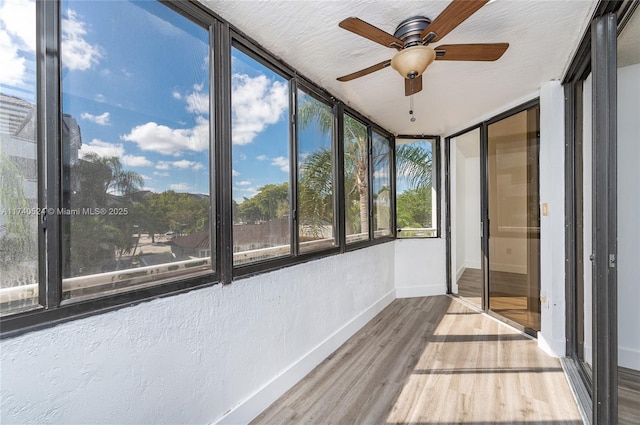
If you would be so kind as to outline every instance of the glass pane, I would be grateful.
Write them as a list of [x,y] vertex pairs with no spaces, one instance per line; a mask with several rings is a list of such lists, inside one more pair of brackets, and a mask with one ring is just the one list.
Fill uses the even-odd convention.
[[396,219],[398,230],[397,236],[401,238],[418,237],[437,237],[437,216],[436,168],[433,163],[434,141],[429,139],[418,140],[412,139],[396,139]]
[[334,223],[334,156],[332,146],[333,122],[333,114],[332,107],[298,90],[298,192],[299,249],[301,253],[337,246]]
[[89,2],[63,1],[61,30],[63,119],[63,227],[64,233],[63,298],[78,299],[153,284],[180,276],[211,272],[212,245],[210,239],[209,96],[209,32],[158,2],[123,2]]
[[373,186],[373,213],[374,237],[387,236],[391,234],[391,172],[390,167],[391,163],[390,158],[391,154],[389,140],[377,133],[373,131],[372,148],[373,176],[372,188]]
[[38,300],[38,171],[36,128],[37,124],[36,95],[36,12],[35,1],[0,1],[0,288],[0,316],[37,306]]
[[618,339],[618,368],[619,424],[640,424],[640,331],[637,326],[640,322],[640,290],[637,268],[640,257],[640,179],[640,144],[637,139],[640,132],[640,55],[640,9],[636,8],[617,39],[617,81],[618,85],[617,100],[617,269],[618,301],[617,309]]
[[489,246],[489,305],[490,309],[526,327],[536,331],[540,330],[540,230],[538,176],[538,133],[539,129],[538,108],[534,107],[488,126],[488,164]]
[[367,127],[352,117],[344,114],[344,161],[346,241],[348,243],[369,239],[369,188],[368,165],[368,142]]
[[482,234],[481,225],[480,151],[480,130],[476,129],[450,140],[451,209],[451,251],[452,291],[482,309],[482,302],[484,279],[483,280],[481,241]]
[[289,96],[288,81],[234,47],[232,54],[232,138],[234,219],[233,237],[234,265],[238,265],[290,255],[290,181],[289,132]]
[[577,263],[578,271],[576,281],[577,288],[576,303],[578,318],[576,325],[578,329],[578,357],[588,378],[591,379],[592,374],[593,332],[593,322],[592,318],[593,306],[592,298],[593,272],[592,263],[589,258],[592,252],[593,232],[593,189],[592,178],[593,174],[592,105],[592,78],[590,74],[582,85],[582,89],[578,91],[582,114],[578,115],[582,129],[582,138],[578,137],[576,141],[577,163],[582,169],[582,173],[577,173],[576,186],[580,192],[576,203],[577,215],[581,220],[576,225],[583,231],[578,231],[577,252]]

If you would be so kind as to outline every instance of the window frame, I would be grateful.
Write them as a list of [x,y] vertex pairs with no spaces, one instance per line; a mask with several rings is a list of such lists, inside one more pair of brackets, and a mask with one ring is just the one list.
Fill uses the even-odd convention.
[[[215,253],[211,258],[213,270],[192,276],[182,276],[115,294],[99,295],[94,298],[62,303],[62,253],[61,246],[63,238],[61,216],[41,216],[38,243],[39,305],[26,311],[11,312],[0,319],[0,338],[7,338],[69,321],[219,284],[230,284],[236,280],[329,256],[336,255],[395,240],[395,179],[391,178],[391,234],[378,238],[373,238],[372,179],[373,172],[371,162],[372,132],[376,131],[389,140],[391,176],[395,176],[395,140],[392,134],[344,103],[279,59],[205,6],[193,1],[178,2],[157,0],[161,4],[209,32],[209,106],[210,144],[209,148],[210,236]],[[291,255],[234,267],[233,262],[232,208],[231,77],[232,48],[237,48],[288,81],[289,89],[289,135],[291,215],[290,225]],[[332,107],[334,126],[332,137],[334,189],[334,222],[337,246],[300,253],[298,243],[297,198],[298,194],[297,167],[298,144],[296,126],[297,88]],[[44,208],[62,208],[62,161],[59,143],[62,131],[61,60],[60,54],[62,11],[61,0],[36,2],[37,119],[38,203]],[[367,127],[369,190],[369,218],[368,239],[347,245],[345,233],[343,114],[349,114]]]
[[[78,318],[85,317],[133,305],[146,301],[214,285],[219,282],[218,251],[211,259],[213,269],[193,276],[185,275],[164,282],[152,283],[116,294],[99,295],[94,298],[63,302],[62,297],[63,272],[62,268],[63,242],[62,216],[40,214],[38,274],[39,278],[39,305],[26,311],[17,311],[0,318],[0,337],[5,338]],[[62,65],[60,52],[62,12],[61,1],[36,2],[36,27],[37,87],[36,91],[38,162],[38,201],[43,210],[62,208],[62,154],[59,142],[62,138]],[[216,17],[197,4],[189,2],[179,3],[160,1],[158,2],[209,33],[209,58],[212,65],[209,70],[210,98],[209,129],[210,195],[213,199],[210,210],[210,236],[212,243],[217,242],[217,209],[218,200],[216,196],[217,167],[210,166],[216,164],[217,144],[211,142],[217,138],[217,107],[213,102],[217,73],[213,54],[220,22]]]
[[[418,141],[421,140],[432,140],[433,147],[432,154],[432,162],[435,169],[435,182],[432,182],[432,187],[436,188],[436,211],[433,211],[436,225],[436,231],[434,236],[415,237],[415,236],[398,238],[398,239],[407,240],[415,239],[419,240],[443,238],[441,220],[442,186],[441,181],[442,175],[441,162],[441,136],[429,135],[398,135],[394,137],[395,146],[394,154],[397,147],[397,139]],[[396,200],[394,207],[394,214],[396,213],[397,203],[397,187],[394,185],[394,200]],[[397,221],[394,221],[396,232],[398,228]],[[397,178],[397,170],[394,169],[394,174],[396,180]],[[396,158],[394,156],[394,168]]]
[[[294,215],[296,237],[294,254],[298,258],[306,258],[310,259],[319,258],[328,254],[340,253],[342,243],[340,239],[339,213],[339,176],[342,172],[339,166],[339,138],[337,132],[338,124],[335,99],[317,89],[303,79],[298,76],[294,79],[295,94],[295,105],[294,116],[292,120],[294,123],[293,142],[295,146],[294,152],[295,160],[295,190]],[[333,188],[333,227],[335,236],[334,239],[335,246],[327,248],[316,249],[301,253],[300,251],[299,232],[299,186],[298,175],[299,139],[298,108],[299,104],[298,99],[298,91],[302,91],[308,96],[319,102],[331,108],[333,124],[331,134],[332,166]]]
[[[394,225],[389,235],[382,236],[378,238],[373,238],[373,207],[372,203],[373,197],[373,185],[372,187],[373,170],[371,166],[372,146],[372,133],[374,130],[388,139],[390,143],[391,163],[391,173],[395,176],[395,144],[393,135],[378,125],[372,122],[355,110],[342,104],[342,109],[339,119],[340,123],[339,128],[340,142],[339,153],[344,156],[344,140],[343,136],[344,126],[344,114],[350,115],[353,118],[362,123],[367,127],[367,134],[368,176],[369,180],[368,191],[369,218],[368,223],[368,239],[354,242],[349,244],[346,243],[346,229],[342,229],[342,234],[341,247],[343,247],[343,252],[348,252],[387,242],[396,239],[396,233]],[[395,181],[392,181],[392,203],[391,207],[392,225],[395,224]],[[340,208],[343,215],[341,217],[342,226],[346,227],[345,223],[346,218],[344,193],[342,193],[340,200]],[[341,190],[344,191],[344,157],[340,159],[341,174],[342,180],[340,183]]]

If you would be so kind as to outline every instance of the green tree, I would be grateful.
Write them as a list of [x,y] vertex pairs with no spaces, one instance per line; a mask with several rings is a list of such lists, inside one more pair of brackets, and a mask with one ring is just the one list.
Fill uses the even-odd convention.
[[3,214],[0,223],[0,287],[6,287],[37,283],[37,268],[27,263],[37,261],[37,224],[38,216],[34,214],[27,214],[26,210],[30,207],[24,192],[24,178],[20,167],[8,156],[0,150],[0,210]]
[[[369,216],[368,203],[369,190],[368,183],[367,127],[348,115],[344,115],[344,144],[345,204],[347,233],[367,232]],[[315,206],[304,212],[316,218],[310,221],[321,222],[323,212],[333,207],[331,199],[322,196],[322,190],[331,182],[332,164],[329,160],[332,156],[325,150],[308,156],[302,167],[303,173],[301,190],[317,191],[315,195],[304,193],[312,199],[324,203],[321,207]],[[396,149],[396,171],[398,176],[405,179],[411,187],[430,187],[432,177],[432,152],[416,144],[403,144]],[[308,98],[299,104],[298,115],[301,127],[305,128],[314,123],[327,135],[333,130],[333,111],[319,102]],[[388,160],[387,156],[381,154],[379,150],[373,150],[371,168],[376,169],[384,161]],[[301,210],[310,206],[310,205],[300,205]],[[314,170],[306,176],[305,170]]]
[[314,236],[318,237],[321,233],[321,229],[325,226],[333,224],[333,177],[332,154],[330,149],[322,148],[308,155],[300,166],[299,195],[299,210],[300,224],[312,230]]
[[[69,199],[69,209],[102,209],[101,213],[92,215],[85,214],[64,218],[68,253],[65,259],[65,275],[69,277],[97,273],[105,271],[105,262],[115,260],[114,268],[118,269],[123,255],[132,251],[137,242],[133,235],[137,232],[136,226],[142,217],[135,217],[133,194],[137,193],[144,184],[143,178],[137,173],[124,169],[118,157],[103,157],[91,152],[76,164],[71,173],[71,187],[77,189],[71,192]],[[108,214],[110,208],[127,208],[128,214],[113,215]]]
[[431,211],[431,188],[427,186],[423,186],[415,189],[410,189],[405,191],[397,196],[397,224],[399,228],[407,227],[414,228],[419,228],[430,227],[432,222]]
[[287,181],[278,185],[274,184],[269,184],[259,188],[258,193],[251,198],[244,198],[243,202],[238,205],[238,217],[244,222],[252,223],[262,221],[269,221],[274,219],[286,217],[289,212],[289,185]]

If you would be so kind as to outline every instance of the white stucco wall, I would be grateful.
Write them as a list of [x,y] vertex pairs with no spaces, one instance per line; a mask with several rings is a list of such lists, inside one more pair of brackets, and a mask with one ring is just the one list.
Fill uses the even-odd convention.
[[73,424],[78,423],[212,423],[222,419],[222,423],[243,423],[251,419],[334,350],[394,298],[394,252],[396,245],[392,242],[287,268],[235,282],[228,286],[216,286],[149,302],[0,341],[1,423]]
[[540,151],[539,162],[540,204],[547,204],[548,210],[547,216],[541,214],[540,220],[541,316],[541,329],[538,335],[538,345],[551,355],[564,356],[565,352],[565,237],[564,222],[565,218],[564,207],[564,129],[564,90],[559,81],[551,81],[541,85],[540,96]]
[[618,121],[617,183],[618,195],[618,246],[618,267],[617,271],[618,291],[618,315],[619,365],[640,371],[640,308],[640,287],[637,268],[640,261],[640,103],[640,64],[618,68]]
[[396,297],[401,298],[446,294],[446,243],[444,238],[433,238],[431,239],[399,239],[395,241],[395,269]]

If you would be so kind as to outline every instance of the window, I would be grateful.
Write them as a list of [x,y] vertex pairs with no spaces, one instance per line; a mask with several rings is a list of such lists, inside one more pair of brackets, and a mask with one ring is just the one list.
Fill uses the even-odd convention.
[[336,209],[334,199],[334,155],[332,139],[334,123],[334,117],[332,107],[299,89],[297,99],[298,111],[296,115],[298,119],[298,228],[299,252],[304,253],[336,246],[336,230],[334,220]]
[[177,292],[292,265],[319,256],[367,246],[393,236],[392,137],[353,110],[337,115],[342,106],[323,91],[233,29],[220,23],[200,2],[123,1],[97,2],[65,0],[0,2],[0,290],[0,327],[3,336]]
[[285,79],[235,47],[232,52],[232,117],[233,207],[233,264],[237,266],[291,254],[291,201],[290,190],[289,85]]
[[389,139],[374,131],[372,141],[372,156],[373,178],[372,182],[373,194],[373,214],[374,236],[376,238],[384,236],[388,236],[392,234],[391,225],[391,151],[389,143]]
[[437,187],[437,164],[434,160],[436,151],[436,138],[403,138],[396,138],[396,211],[397,237],[401,238],[418,237],[438,237],[437,220],[437,204],[438,198]]
[[369,171],[368,148],[368,133],[367,126],[358,120],[347,114],[344,114],[344,170],[345,214],[346,240],[348,244],[369,239]]
[[36,129],[37,125],[36,64],[36,2],[4,2],[0,4],[0,42],[2,46],[0,55],[0,151],[0,315],[36,307],[38,303],[38,225],[40,211],[38,207],[38,170]]
[[211,270],[210,204],[209,168],[209,32],[157,2],[82,2],[62,1],[62,78],[63,190],[63,298],[81,298],[146,284],[161,279]]

